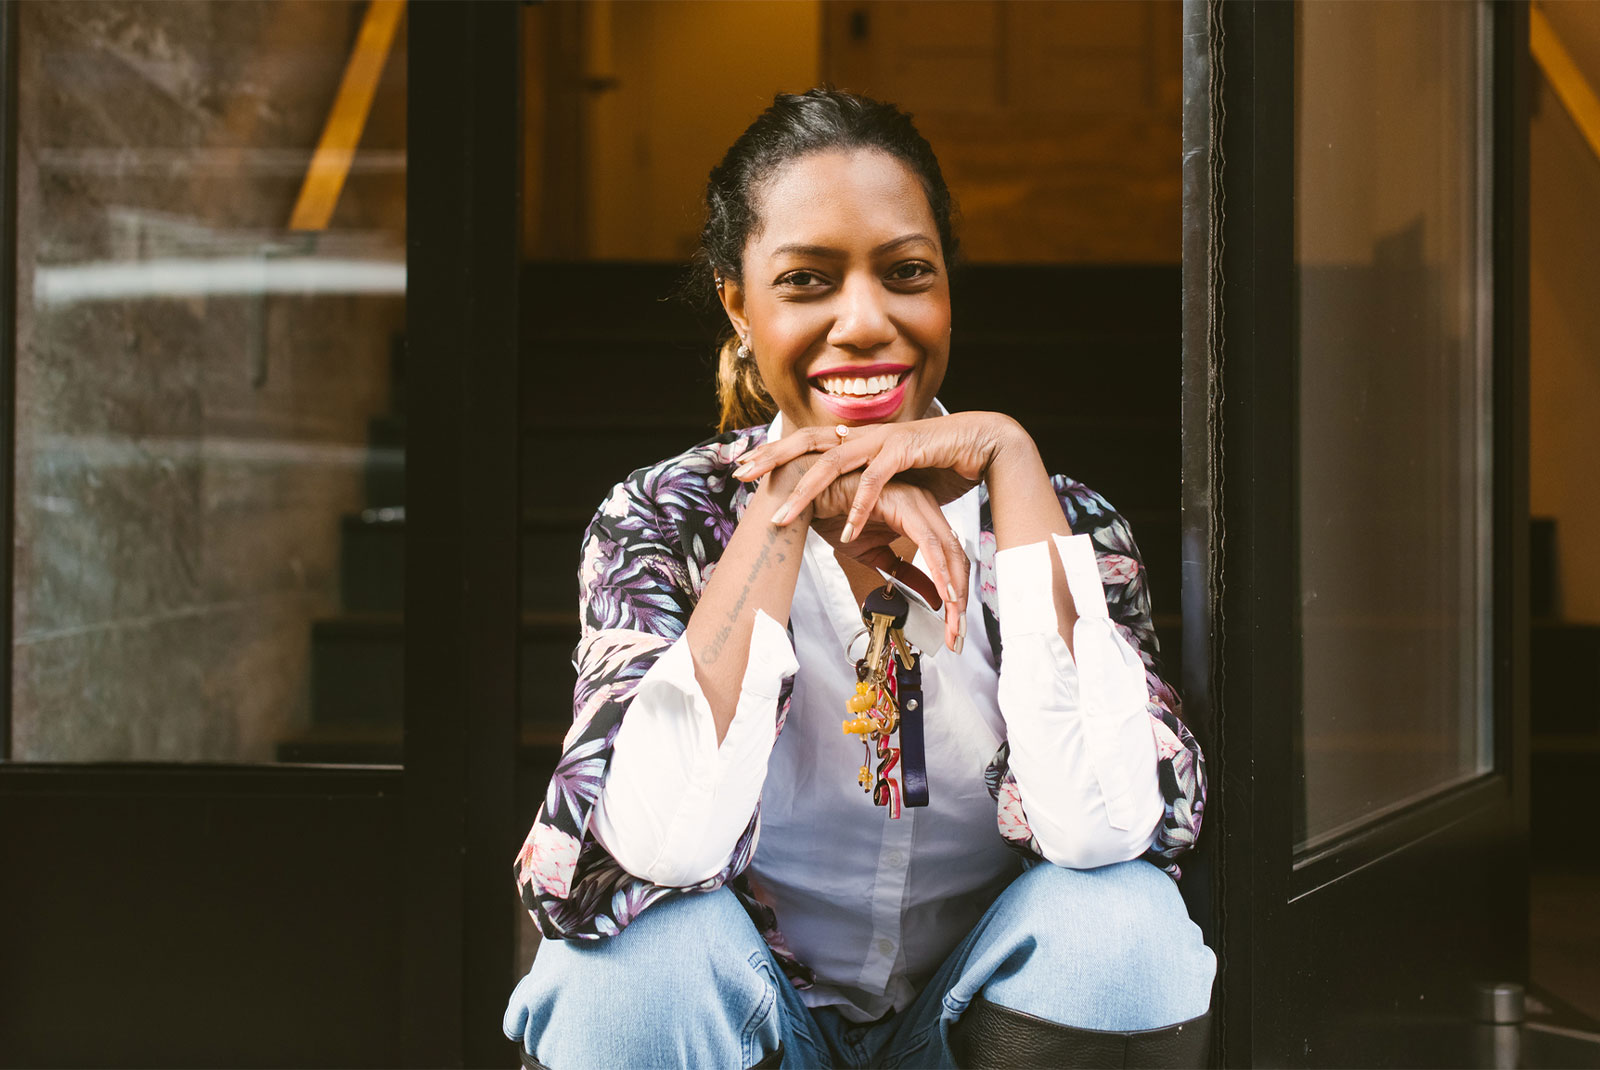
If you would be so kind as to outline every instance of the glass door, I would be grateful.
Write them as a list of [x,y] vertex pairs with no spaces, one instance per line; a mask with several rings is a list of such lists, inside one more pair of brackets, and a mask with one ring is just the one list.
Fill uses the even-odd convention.
[[1189,4],[1185,403],[1186,509],[1191,626],[1209,634],[1186,645],[1186,680],[1209,711],[1223,775],[1211,817],[1223,966],[1218,994],[1225,1064],[1481,1065],[1504,1055],[1514,1013],[1485,994],[1526,979],[1526,590],[1518,564],[1526,556],[1525,135],[1521,103],[1526,9],[1472,2],[1365,5],[1306,0],[1291,4]]
[[305,1066],[487,1065],[506,1053],[498,1025],[513,948],[510,795],[516,743],[516,323],[519,108],[516,4],[407,5],[403,0],[215,0],[157,3],[0,4],[0,463],[5,686],[0,698],[0,913],[12,920],[0,977],[0,1065]]

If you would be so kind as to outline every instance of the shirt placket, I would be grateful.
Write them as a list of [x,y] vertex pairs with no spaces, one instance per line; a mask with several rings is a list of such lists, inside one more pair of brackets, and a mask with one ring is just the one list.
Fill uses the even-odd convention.
[[[862,953],[863,963],[856,985],[877,995],[885,992],[901,952],[903,911],[915,828],[915,810],[903,807],[900,819],[890,819],[885,808],[873,806],[863,798],[863,820],[881,821],[883,829],[871,895],[872,932]],[[862,632],[861,614],[850,585],[828,542],[813,531],[808,533],[806,548],[808,568],[820,592],[841,647],[841,657],[849,665],[852,641]]]
[[862,989],[878,994],[886,991],[902,946],[902,922],[916,812],[906,807],[899,820],[889,820],[881,808],[874,807],[874,812],[883,817],[884,831],[872,895],[872,931],[858,983]]

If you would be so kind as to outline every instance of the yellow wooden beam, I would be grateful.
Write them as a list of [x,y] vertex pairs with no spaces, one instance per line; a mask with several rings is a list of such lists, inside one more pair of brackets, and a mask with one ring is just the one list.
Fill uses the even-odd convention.
[[372,0],[369,4],[316,150],[309,165],[288,227],[296,231],[319,231],[327,228],[346,180],[376,93],[376,88],[391,49],[405,0]]
[[1600,100],[1558,37],[1538,4],[1531,4],[1530,9],[1530,49],[1556,94],[1571,116],[1596,156],[1600,159]]

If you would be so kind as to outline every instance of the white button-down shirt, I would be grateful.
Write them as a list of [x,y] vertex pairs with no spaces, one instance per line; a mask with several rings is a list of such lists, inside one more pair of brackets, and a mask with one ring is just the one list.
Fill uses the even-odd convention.
[[[892,820],[856,783],[863,745],[840,730],[862,648],[860,607],[829,543],[811,530],[790,613],[791,633],[758,611],[736,713],[719,748],[711,710],[696,680],[686,638],[669,648],[643,678],[616,738],[609,774],[590,822],[595,836],[629,872],[662,885],[682,887],[720,872],[760,799],[762,823],[749,877],[772,906],[790,950],[816,973],[816,985],[801,994],[809,1006],[837,1005],[848,1019],[866,1022],[904,1008],[1020,868],[1019,856],[1002,840],[982,773],[1003,740],[1010,739],[1010,759],[1030,826],[1049,862],[1085,869],[1137,857],[1148,848],[1162,812],[1142,661],[1110,624],[1088,535],[1054,538],[1079,616],[1073,634],[1076,661],[1058,632],[1047,542],[1001,550],[996,556],[996,582],[1004,661],[998,670],[975,591],[968,601],[968,638],[961,656],[943,648],[939,618],[914,605],[908,637],[923,635],[924,720],[930,803]],[[979,558],[979,507],[976,490],[943,508],[970,561]],[[790,711],[782,735],[774,739],[774,708],[783,680],[796,675]],[[782,436],[781,416],[770,435]]]

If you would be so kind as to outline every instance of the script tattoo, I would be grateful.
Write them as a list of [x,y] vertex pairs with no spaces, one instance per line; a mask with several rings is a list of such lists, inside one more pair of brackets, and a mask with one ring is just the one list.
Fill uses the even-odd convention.
[[781,541],[783,545],[788,546],[790,535],[787,530],[769,526],[766,532],[766,538],[751,566],[743,588],[734,604],[726,613],[726,623],[719,627],[701,653],[700,660],[706,664],[713,664],[718,660],[733,632],[733,627],[745,606],[759,576],[770,562],[782,564],[788,555],[777,547]]

